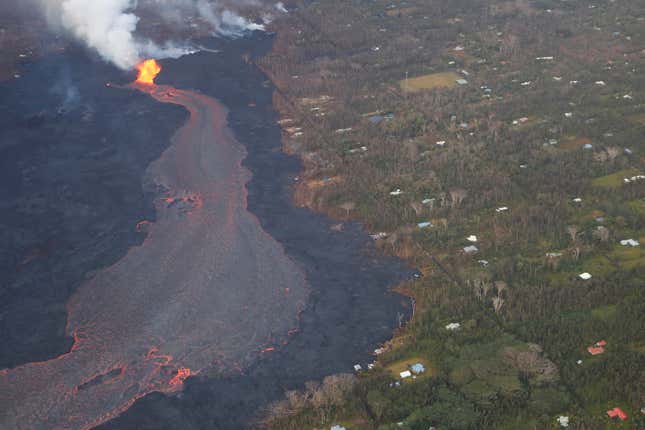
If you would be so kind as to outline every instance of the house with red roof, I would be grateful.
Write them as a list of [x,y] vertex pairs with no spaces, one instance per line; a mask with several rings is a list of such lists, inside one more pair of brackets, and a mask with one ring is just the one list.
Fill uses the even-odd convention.
[[588,347],[587,350],[591,355],[598,355],[604,353],[604,348],[607,344],[607,341],[603,340],[600,340],[593,345]]
[[627,414],[620,408],[616,407],[612,409],[607,411],[607,415],[611,418],[613,419],[617,418],[623,421],[627,420],[628,418]]
[[588,352],[592,355],[598,355],[604,353],[604,347],[599,347],[589,346],[587,349]]

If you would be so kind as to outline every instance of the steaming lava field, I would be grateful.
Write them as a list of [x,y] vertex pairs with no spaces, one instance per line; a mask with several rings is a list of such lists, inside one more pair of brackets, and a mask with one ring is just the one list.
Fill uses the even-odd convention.
[[156,85],[128,84],[132,78],[77,50],[53,55],[26,66],[23,78],[0,84],[0,172],[2,176],[0,230],[2,236],[0,327],[0,428],[50,429],[242,429],[250,427],[263,406],[306,381],[349,370],[355,362],[368,362],[370,351],[391,335],[399,313],[406,313],[406,300],[389,289],[413,273],[397,260],[379,255],[358,225],[348,224],[341,233],[331,230],[332,221],[292,204],[291,186],[300,169],[298,160],[280,151],[280,132],[271,103],[273,88],[245,56],[258,56],[271,47],[271,37],[259,34],[245,39],[201,41],[220,53],[202,52],[164,63]]

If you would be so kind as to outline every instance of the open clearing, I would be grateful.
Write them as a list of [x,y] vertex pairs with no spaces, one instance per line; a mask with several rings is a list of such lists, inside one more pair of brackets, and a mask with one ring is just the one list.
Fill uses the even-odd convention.
[[453,72],[444,72],[440,73],[436,73],[424,75],[417,77],[401,80],[399,83],[403,91],[410,92],[417,92],[426,90],[430,90],[438,88],[450,88],[456,86],[456,80],[461,78],[459,75]]

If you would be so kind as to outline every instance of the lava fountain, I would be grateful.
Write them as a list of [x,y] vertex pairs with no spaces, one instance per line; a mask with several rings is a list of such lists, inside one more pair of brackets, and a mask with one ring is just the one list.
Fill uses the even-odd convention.
[[176,132],[169,147],[146,171],[145,186],[148,191],[157,193],[155,221],[149,224],[148,235],[142,245],[133,247],[116,263],[93,274],[69,299],[66,332],[76,340],[70,352],[52,360],[31,363],[0,371],[0,429],[89,429],[116,416],[140,398],[153,391],[170,393],[181,389],[184,378],[206,371],[224,371],[249,364],[266,350],[282,343],[297,323],[297,316],[307,298],[308,289],[304,273],[285,253],[283,248],[263,230],[258,221],[247,209],[247,183],[251,174],[241,164],[246,152],[226,125],[227,110],[215,100],[197,93],[154,84],[154,79],[161,69],[153,59],[139,65],[139,78],[130,87],[150,95],[160,102],[181,105],[191,113],[186,124]]
[[154,85],[154,81],[156,77],[162,70],[160,65],[153,59],[149,59],[144,61],[137,65],[138,75],[136,82],[141,84],[150,85]]

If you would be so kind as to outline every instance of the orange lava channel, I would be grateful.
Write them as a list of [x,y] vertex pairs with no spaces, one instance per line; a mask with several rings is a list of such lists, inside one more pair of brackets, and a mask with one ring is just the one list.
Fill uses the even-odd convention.
[[279,343],[297,323],[298,313],[307,299],[308,290],[304,273],[285,253],[281,245],[263,231],[257,219],[247,210],[246,184],[251,175],[241,164],[246,152],[226,125],[227,110],[215,100],[204,95],[152,83],[159,68],[145,61],[140,69],[140,79],[131,87],[144,92],[161,102],[181,105],[189,111],[190,117],[174,136],[170,146],[147,169],[146,176],[160,193],[155,203],[157,218],[146,225],[147,236],[142,245],[132,247],[124,257],[111,266],[98,271],[77,289],[68,302],[67,334],[75,338],[71,351],[54,359],[0,371],[0,429],[67,430],[90,429],[114,417],[131,406],[136,400],[154,391],[168,393],[181,390],[185,379],[215,367],[217,372],[242,368],[273,348],[265,345]]

